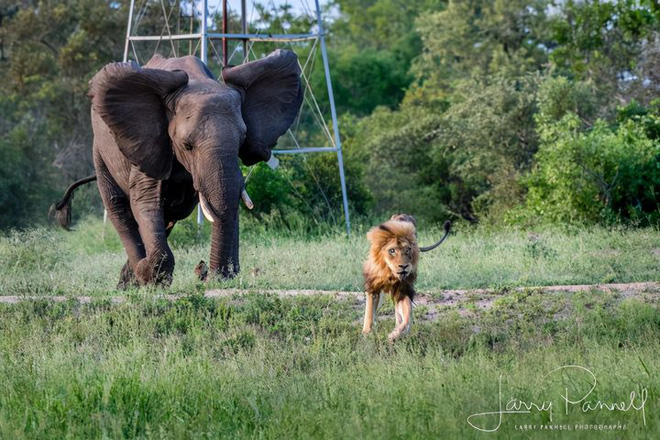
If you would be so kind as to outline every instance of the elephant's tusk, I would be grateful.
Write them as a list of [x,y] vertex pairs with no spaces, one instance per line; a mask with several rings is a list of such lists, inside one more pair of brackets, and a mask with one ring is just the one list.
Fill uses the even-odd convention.
[[203,213],[205,217],[208,221],[212,223],[214,222],[214,218],[211,214],[210,209],[208,208],[206,200],[204,198],[200,193],[199,195],[200,205]]
[[254,205],[245,189],[244,188],[241,194],[241,198],[248,209],[251,210],[254,208]]

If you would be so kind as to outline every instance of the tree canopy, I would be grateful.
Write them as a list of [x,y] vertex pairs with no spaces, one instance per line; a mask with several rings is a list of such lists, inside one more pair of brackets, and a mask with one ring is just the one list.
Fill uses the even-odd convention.
[[[451,217],[476,222],[531,224],[569,222],[650,224],[658,221],[660,109],[660,74],[659,9],[655,1],[450,0],[334,0],[327,21],[330,64],[344,147],[351,211],[360,216],[379,216],[404,211],[432,223]],[[0,0],[0,228],[20,226],[43,219],[47,207],[72,180],[93,172],[87,82],[101,66],[122,58],[128,2],[89,0]],[[292,228],[296,217],[311,216],[318,222],[341,222],[337,163],[334,155],[286,158],[276,172],[260,164],[253,173],[248,187],[257,203],[256,215]],[[306,32],[314,27],[315,19],[287,5],[262,4],[255,7],[261,18],[254,25],[264,32]],[[316,68],[309,78],[322,111],[330,121],[323,71]],[[161,3],[149,2],[142,22],[154,33],[160,32]],[[82,196],[83,213],[100,212],[100,201],[93,190]],[[323,141],[302,118],[295,129],[308,142]],[[185,2],[167,0],[164,5],[176,15],[185,12]],[[232,12],[230,27],[238,29],[238,17]],[[192,49],[179,42],[173,50],[181,51]],[[310,51],[296,45],[303,55]]]

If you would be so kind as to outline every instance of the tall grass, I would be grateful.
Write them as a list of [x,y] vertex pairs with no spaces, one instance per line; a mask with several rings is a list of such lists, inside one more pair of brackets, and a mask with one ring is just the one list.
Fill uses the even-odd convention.
[[[159,300],[152,289],[128,292],[124,304],[109,301],[125,257],[115,232],[90,218],[71,233],[45,228],[5,233],[0,239],[0,294],[41,296],[45,299],[0,306],[0,438],[447,438],[474,439],[486,436],[466,423],[471,414],[498,410],[499,380],[502,376],[503,405],[512,397],[530,402],[554,401],[553,425],[620,425],[626,428],[614,431],[591,429],[570,432],[542,430],[518,431],[517,425],[550,425],[548,412],[506,415],[492,438],[660,438],[660,379],[660,317],[657,293],[630,299],[597,291],[547,295],[531,290],[501,295],[489,309],[473,308],[465,315],[453,307],[437,308],[434,320],[425,322],[419,309],[410,335],[391,346],[386,337],[393,324],[390,305],[383,310],[386,315],[369,337],[360,336],[361,305],[354,299],[337,300],[331,295],[281,298],[273,294],[250,294],[210,300],[199,294],[209,287],[194,281],[193,266],[208,254],[208,231],[186,221],[170,236],[177,262],[174,285],[167,291],[186,294],[177,301]],[[654,229],[604,229],[523,231],[474,229],[460,225],[442,248],[421,257],[419,289],[432,292],[446,288],[498,287],[658,280],[660,233]],[[234,281],[215,281],[210,287],[361,290],[360,266],[367,251],[364,225],[349,240],[339,232],[321,231],[317,234],[269,231],[248,221],[242,231],[242,272]],[[582,371],[568,370],[544,380],[543,375],[564,364],[587,367],[598,379],[590,402],[629,401],[631,391],[648,390],[644,424],[640,410],[584,412],[576,405],[565,415],[559,393],[567,388],[577,393],[590,383]],[[94,296],[92,303],[52,302],[45,298],[53,294]],[[440,229],[420,227],[420,242],[429,244],[442,233]],[[498,419],[491,416],[479,419],[480,426],[494,428]]]
[[[388,317],[370,337],[361,337],[357,321],[361,311],[348,301],[338,301],[329,296],[281,299],[271,295],[251,295],[214,300],[193,296],[172,302],[142,298],[117,306],[101,300],[86,305],[40,301],[0,306],[0,438],[377,438],[483,438],[487,435],[470,427],[466,419],[471,414],[498,410],[498,381],[502,374],[504,400],[512,396],[529,401],[553,400],[556,409],[553,424],[622,424],[627,429],[610,432],[587,430],[572,432],[570,438],[658,438],[660,434],[660,380],[660,317],[656,305],[633,300],[616,300],[594,292],[550,297],[538,294],[517,294],[513,301],[501,301],[488,311],[476,311],[475,317],[461,317],[453,310],[444,310],[437,322],[416,322],[411,335],[393,346],[385,339],[393,318]],[[597,375],[598,385],[589,400],[628,400],[631,391],[648,390],[645,426],[640,411],[584,413],[574,407],[566,417],[558,393],[568,386],[581,388],[586,376],[571,371],[544,382],[543,375],[560,365],[582,365]],[[548,414],[533,410],[531,414],[506,416],[493,438],[568,438],[566,431],[516,431],[516,424],[550,424]],[[495,417],[479,421],[494,427]]]
[[[658,281],[660,257],[660,233],[655,229],[604,228],[540,230],[532,233],[513,229],[495,230],[468,227],[458,224],[454,233],[439,249],[421,256],[418,289],[431,292],[451,288],[477,288],[649,281]],[[118,237],[110,225],[104,226],[99,220],[87,219],[71,233],[47,228],[7,233],[0,238],[0,294],[29,295],[101,295],[113,293],[125,256]],[[362,290],[361,264],[367,254],[368,244],[364,236],[369,225],[358,225],[349,239],[341,231],[316,233],[267,231],[262,223],[248,219],[241,233],[241,274],[234,280],[211,284],[218,287],[348,290]],[[193,292],[203,288],[195,279],[194,267],[202,259],[208,261],[209,244],[207,223],[201,231],[190,219],[176,226],[170,238],[176,259],[173,292]],[[430,243],[441,235],[441,229],[420,227],[420,243]]]

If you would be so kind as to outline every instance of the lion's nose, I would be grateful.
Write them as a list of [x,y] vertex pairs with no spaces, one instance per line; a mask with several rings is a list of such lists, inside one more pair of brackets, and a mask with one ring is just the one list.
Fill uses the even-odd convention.
[[404,265],[398,265],[398,267],[402,269],[405,269],[410,265],[406,264]]

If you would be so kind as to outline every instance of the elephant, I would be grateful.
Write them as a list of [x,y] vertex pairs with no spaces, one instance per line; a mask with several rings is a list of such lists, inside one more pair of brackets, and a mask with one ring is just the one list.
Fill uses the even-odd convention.
[[[232,278],[239,270],[239,200],[244,192],[244,182],[238,159],[248,166],[270,159],[272,149],[294,121],[302,104],[303,96],[298,59],[293,51],[278,49],[262,59],[222,69],[220,81],[216,81],[207,66],[199,58],[188,56],[167,59],[157,54],[142,67],[133,62],[108,64],[90,80],[91,115],[93,132],[93,158],[97,183],[105,209],[124,246],[128,259],[121,272],[119,286],[155,284],[170,285],[175,261],[167,239],[176,222],[188,217],[199,203],[212,226],[209,273]],[[59,214],[69,215],[70,195],[75,187],[75,183],[57,206]]]

